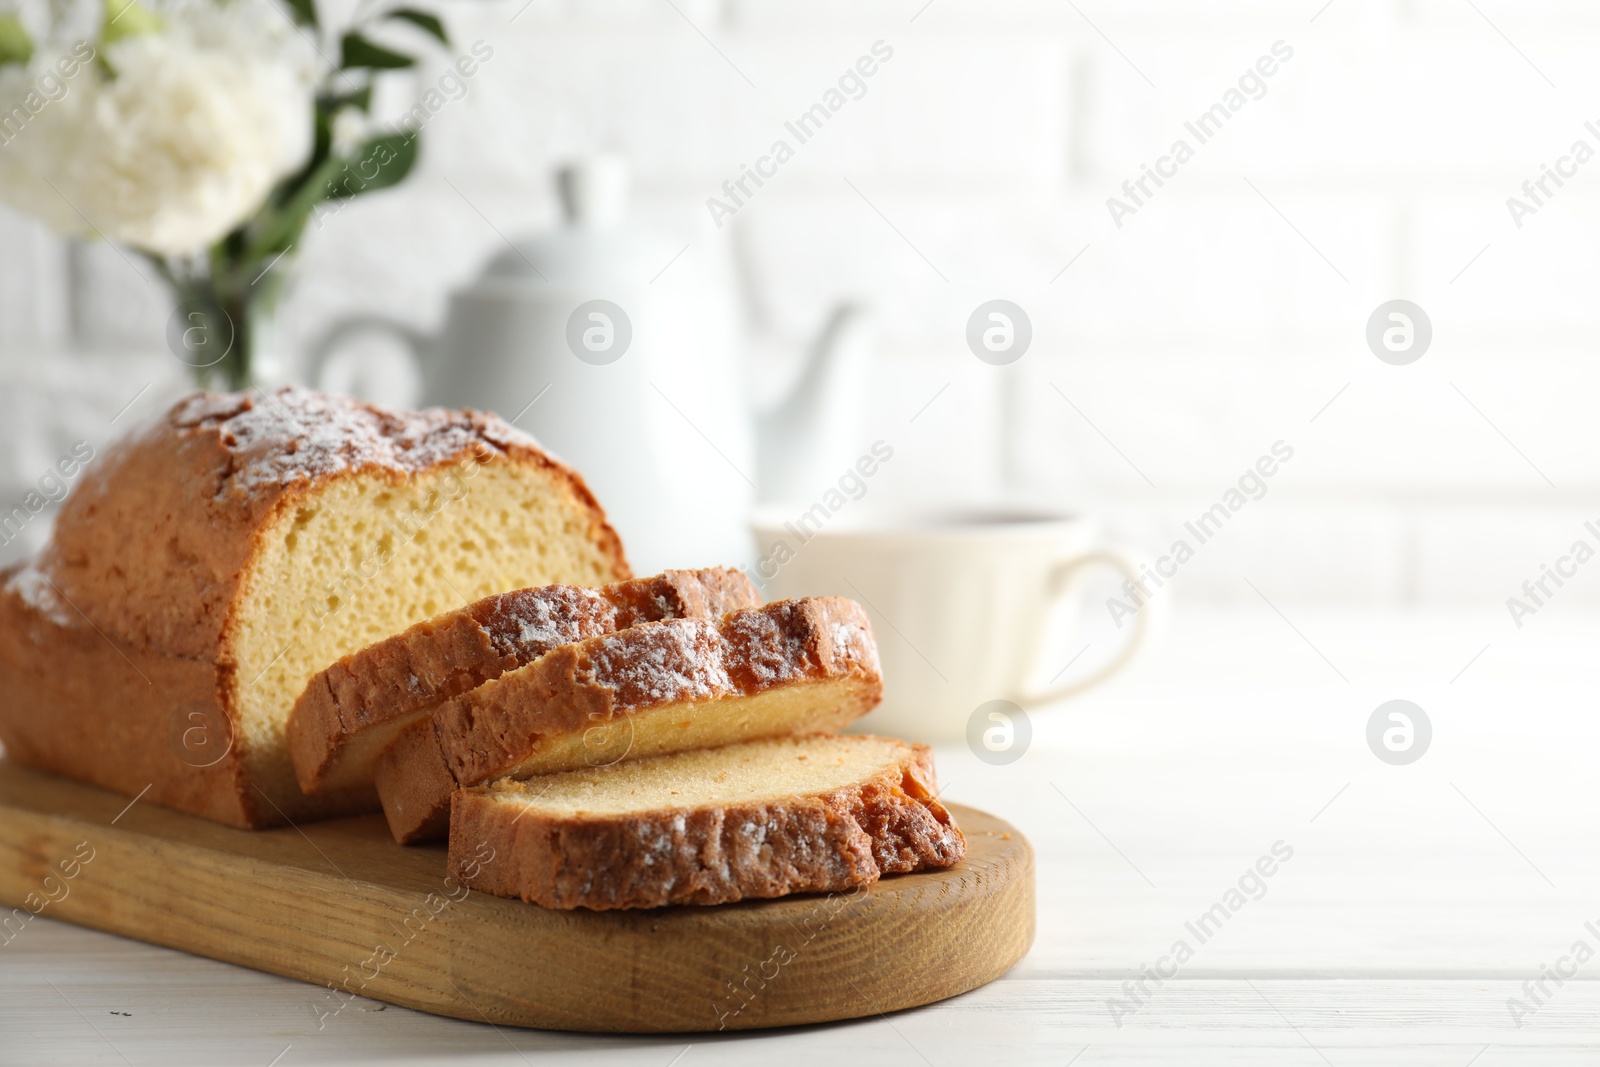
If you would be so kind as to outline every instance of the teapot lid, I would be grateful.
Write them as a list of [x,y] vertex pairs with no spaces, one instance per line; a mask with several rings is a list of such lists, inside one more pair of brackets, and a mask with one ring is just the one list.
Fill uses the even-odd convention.
[[625,162],[619,156],[603,154],[574,161],[557,169],[556,182],[565,220],[569,226],[584,229],[611,229],[621,224],[627,213],[630,188],[630,176]]
[[492,258],[483,271],[482,280],[525,280],[532,278],[553,281],[576,274],[592,277],[597,273],[632,275],[632,260],[640,258],[646,249],[655,252],[656,242],[634,233],[626,226],[631,182],[626,161],[613,154],[599,154],[578,159],[560,167],[554,177],[565,223],[559,230],[510,242],[511,246]]

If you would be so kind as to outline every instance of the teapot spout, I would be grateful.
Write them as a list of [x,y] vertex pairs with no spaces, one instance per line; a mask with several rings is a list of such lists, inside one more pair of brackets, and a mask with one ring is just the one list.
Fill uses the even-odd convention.
[[872,312],[863,305],[847,301],[836,305],[807,355],[801,374],[787,395],[758,415],[758,498],[762,503],[808,501],[832,486],[857,457],[876,342]]

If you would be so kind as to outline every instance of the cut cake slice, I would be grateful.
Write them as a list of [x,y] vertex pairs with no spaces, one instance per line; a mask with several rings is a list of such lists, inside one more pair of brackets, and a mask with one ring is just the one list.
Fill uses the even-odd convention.
[[448,863],[455,878],[472,888],[553,908],[623,909],[680,904],[715,904],[801,892],[837,892],[875,883],[881,875],[954,865],[964,857],[965,838],[935,794],[932,756],[929,747],[864,735],[791,737],[699,750],[463,790],[453,797]]
[[717,619],[680,619],[646,624],[559,647],[534,662],[440,705],[431,716],[408,727],[376,763],[374,779],[395,840],[413,844],[445,835],[452,792],[505,777],[521,778],[766,737],[836,731],[871,710],[882,697],[877,652],[865,612],[850,599],[801,598],[734,612]]
[[442,702],[529,663],[558,646],[648,622],[681,617],[713,617],[762,602],[752,583],[738,570],[719,568],[693,571],[671,570],[658,576],[626,581],[598,588],[557,584],[498,594],[429,619],[337,661],[312,678],[288,717],[287,736],[299,785],[307,793],[372,784],[374,761],[405,727],[423,717]]

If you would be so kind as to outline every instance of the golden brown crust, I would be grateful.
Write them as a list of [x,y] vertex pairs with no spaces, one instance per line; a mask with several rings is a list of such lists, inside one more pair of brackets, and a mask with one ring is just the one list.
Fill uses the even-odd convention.
[[[869,622],[862,608],[846,598],[828,597],[783,601],[709,620],[690,618],[638,625],[612,634],[560,646],[528,665],[437,706],[429,725],[379,756],[379,793],[397,840],[407,843],[429,840],[453,788],[475,786],[509,774],[552,745],[662,706],[693,703],[716,715],[720,701],[757,695],[773,688],[848,680],[854,684],[850,702],[818,709],[812,730],[838,729],[871,710],[881,699],[882,682]],[[584,753],[607,762],[620,758],[606,745]],[[442,760],[450,776],[448,786],[438,772]],[[746,738],[765,736],[754,730]]]
[[36,564],[99,629],[131,644],[178,656],[227,660],[231,613],[270,520],[334,479],[355,476],[380,477],[396,484],[465,460],[506,457],[556,474],[591,518],[591,538],[615,561],[616,579],[630,578],[619,540],[581,478],[498,417],[471,410],[430,409],[403,413],[291,387],[273,393],[193,394],[93,463],[62,507],[52,540]]
[[374,765],[374,780],[392,836],[398,844],[406,845],[444,839],[448,831],[451,796],[457,786],[436,740],[431,721],[425,717],[403,729]]
[[558,646],[647,622],[686,617],[712,617],[761,603],[759,593],[745,575],[727,567],[692,571],[677,570],[597,588],[553,585],[499,594],[417,624],[404,632],[343,658],[310,680],[287,722],[289,745],[300,787],[307,792],[370,782],[376,757],[397,732],[442,702],[528,663]]
[[[261,827],[375,804],[370,788],[339,796],[267,799],[248,782],[238,744],[202,777],[184,762],[167,760],[167,723],[192,701],[203,701],[222,729],[235,726],[234,613],[273,519],[340,477],[380,478],[398,484],[455,463],[499,459],[538,468],[566,486],[618,580],[630,576],[619,540],[580,477],[542,451],[534,441],[490,414],[440,409],[403,413],[295,389],[273,393],[193,394],[94,462],[62,507],[51,542],[24,574],[30,594],[7,593],[0,663],[0,732],[19,759],[131,794],[151,785],[147,799],[237,825]],[[55,602],[41,607],[39,591],[47,585]]]
[[399,635],[344,659],[312,678],[292,710],[287,724],[287,740],[300,789],[312,795],[349,779],[370,778],[372,762],[392,736],[439,701],[465,691],[500,673],[503,663],[484,630],[470,614],[459,612],[421,622]]
[[955,865],[965,855],[965,840],[947,809],[933,796],[932,752],[925,746],[906,746],[902,759],[855,784],[825,792],[757,802],[657,811],[617,817],[559,818],[508,799],[491,788],[458,791],[451,803],[448,866],[458,880],[472,888],[553,908],[613,909],[723,903],[803,892],[835,892],[873,883],[884,874]]
[[600,725],[637,710],[680,701],[708,702],[731,696],[750,696],[776,686],[853,677],[863,684],[861,715],[876,705],[881,695],[881,678],[868,619],[860,606],[845,598],[829,597],[783,601],[730,614],[719,620],[677,620],[638,626],[614,634],[560,647],[531,664],[440,706],[433,720],[452,772],[463,785],[479,784],[508,772],[548,737]]
[[245,829],[281,824],[285,817],[299,819],[369,808],[376,802],[370,791],[336,793],[306,802],[293,812],[279,813],[246,780],[219,690],[217,665],[118,644],[86,624],[70,625],[71,605],[44,612],[6,584],[20,568],[0,572],[0,736],[7,758],[164,806]]

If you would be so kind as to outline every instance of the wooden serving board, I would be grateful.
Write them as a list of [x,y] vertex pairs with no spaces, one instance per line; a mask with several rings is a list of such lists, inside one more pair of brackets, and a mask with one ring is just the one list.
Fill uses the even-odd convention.
[[357,995],[438,1014],[543,1029],[654,1033],[763,1028],[870,1016],[942,1000],[999,978],[1027,952],[1035,932],[1032,847],[1010,824],[980,811],[951,805],[968,841],[968,858],[956,868],[887,878],[860,892],[723,905],[619,912],[558,911],[469,891],[447,878],[444,847],[402,848],[393,844],[380,816],[365,816],[258,833],[236,830],[0,761],[0,945],[35,913],[325,986],[315,1011],[335,1016]]

